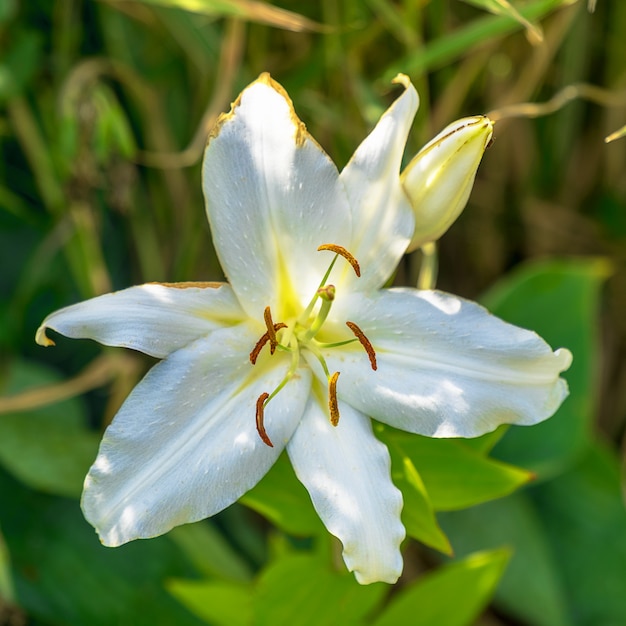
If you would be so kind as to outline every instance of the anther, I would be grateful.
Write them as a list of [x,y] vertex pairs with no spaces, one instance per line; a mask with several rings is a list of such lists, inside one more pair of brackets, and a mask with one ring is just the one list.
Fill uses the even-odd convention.
[[318,247],[318,251],[328,250],[333,252],[341,256],[348,261],[354,270],[355,274],[359,277],[361,277],[360,266],[356,258],[347,250],[343,247],[336,244],[324,244]]
[[[250,361],[254,366],[260,353],[265,345],[270,339],[269,332],[265,332],[260,338],[251,352],[249,356]],[[274,336],[277,331],[283,328],[287,328],[287,325],[281,322],[273,325]]]
[[270,354],[273,355],[276,349],[277,344],[276,333],[274,328],[274,324],[272,319],[270,307],[267,306],[264,311],[264,319],[267,329],[268,336],[270,343]]
[[269,393],[263,392],[259,397],[256,402],[256,425],[257,431],[262,441],[269,447],[273,447],[273,444],[269,438],[265,430],[264,425],[264,408],[265,402],[269,396]]
[[375,371],[377,370],[377,366],[376,355],[375,351],[369,340],[363,332],[358,325],[351,321],[347,321],[346,324],[350,329],[361,344],[366,352],[369,358],[371,368]]
[[336,372],[329,378],[329,406],[330,420],[332,425],[336,427],[338,424],[340,416],[338,406],[337,393],[336,388],[337,382],[340,372]]

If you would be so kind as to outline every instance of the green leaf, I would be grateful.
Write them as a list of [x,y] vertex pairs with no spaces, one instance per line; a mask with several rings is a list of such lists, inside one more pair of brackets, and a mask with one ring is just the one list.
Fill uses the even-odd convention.
[[241,498],[240,502],[256,511],[274,523],[277,527],[286,532],[298,536],[311,536],[325,531],[323,526],[314,509],[307,491],[297,478],[285,453],[284,452],[265,477],[250,491]]
[[297,624],[297,626],[332,626],[347,624],[353,626],[361,623],[379,604],[388,587],[381,583],[364,586],[358,584],[352,574],[332,572],[317,556],[306,554],[289,554],[280,558],[265,569],[258,579],[254,601],[254,626],[274,626],[278,624]]
[[626,512],[622,497],[618,462],[614,454],[598,444],[592,444],[583,459],[572,469],[557,478],[535,485],[524,493],[468,510],[440,516],[442,525],[451,538],[455,551],[463,554],[480,547],[498,546],[507,543],[515,548],[514,556],[496,595],[498,604],[524,622],[538,626],[562,626],[594,624],[626,624],[626,605],[623,600],[624,584],[626,577]]
[[[387,85],[399,71],[413,76],[418,75],[452,62],[461,57],[465,57],[470,49],[484,44],[488,41],[505,36],[522,28],[521,23],[509,16],[488,16],[475,20],[431,41],[428,45],[417,48],[394,62],[385,72],[382,79],[382,84]],[[519,12],[527,20],[536,21],[541,19],[558,8],[571,4],[578,0],[535,0],[526,4]]]
[[78,505],[75,501],[34,492],[24,487],[0,468],[0,493],[12,495],[2,500],[2,527],[11,557],[12,573],[17,603],[37,622],[70,626],[110,626],[114,624],[131,624],[135,626],[198,626],[200,622],[163,591],[162,582],[166,576],[190,577],[195,573],[167,537],[135,542],[113,549],[101,545],[92,527],[84,520]]
[[208,576],[222,578],[226,580],[243,582],[251,579],[252,573],[250,567],[246,562],[231,546],[210,520],[175,527],[167,535],[181,550],[194,565],[198,571]]
[[3,534],[0,529],[0,608],[3,602],[13,602],[15,598],[10,566],[10,557]]
[[129,122],[114,93],[108,86],[100,84],[95,86],[90,93],[90,106],[94,109],[95,119],[95,128],[93,129],[92,150],[100,164],[104,165],[119,155],[127,159],[132,159],[136,151],[135,142]]
[[513,548],[513,556],[496,592],[496,599],[500,607],[513,614],[523,622],[535,626],[567,626],[565,597],[558,571],[558,567],[542,529],[541,522],[526,494],[520,493],[466,510],[440,515],[440,523],[450,538],[456,554],[467,555],[478,549],[491,549],[507,545]]
[[467,446],[460,440],[434,439],[400,432],[385,428],[382,439],[400,450],[402,454],[411,460],[424,482],[433,507],[436,511],[457,510],[509,494],[533,478],[531,473],[486,457]]
[[321,25],[299,14],[255,0],[138,0],[142,3],[183,10],[206,15],[235,17],[297,32],[304,31],[318,31],[324,29]]
[[463,0],[466,2],[489,12],[495,15],[502,15],[507,16],[519,23],[522,27],[526,29],[528,38],[533,44],[540,44],[543,40],[543,33],[541,28],[527,20],[517,9],[506,0]]
[[392,601],[384,613],[375,621],[373,626],[397,626],[401,624],[411,624],[411,626],[470,626],[488,603],[502,575],[510,557],[510,550],[501,549],[488,552],[476,553],[461,561],[452,562],[425,576],[407,589],[400,592]]
[[436,519],[427,491],[419,474],[410,458],[404,454],[399,446],[392,443],[389,447],[392,461],[392,481],[402,492],[403,498],[402,521],[409,536],[449,556],[453,553],[448,539],[441,529]]
[[34,30],[20,30],[15,34],[12,45],[3,54],[0,63],[0,102],[22,94],[34,79],[36,74],[41,69],[42,45],[42,34]]
[[545,530],[546,540],[551,547],[562,578],[569,605],[569,624],[583,625],[590,624],[626,624],[626,605],[624,598],[626,575],[626,514],[618,460],[614,452],[600,444],[594,444],[584,458],[572,470],[553,480],[540,485],[530,492]]
[[221,582],[180,580],[175,579],[167,582],[166,587],[171,594],[194,614],[206,622],[215,626],[249,626],[252,622],[251,598],[252,590],[249,585]]
[[564,375],[570,387],[570,395],[555,416],[531,428],[511,427],[494,449],[494,455],[509,462],[531,469],[541,477],[554,476],[569,466],[582,454],[589,442],[596,394],[595,383],[599,345],[598,330],[598,314],[601,286],[611,271],[608,263],[602,259],[586,259],[542,262],[526,265],[503,280],[490,291],[483,300],[490,310],[507,321],[534,330],[555,348],[563,346],[571,350],[574,357],[572,366]]
[[509,425],[504,424],[501,425],[493,431],[478,437],[465,439],[463,441],[463,445],[485,455],[489,454],[494,447],[509,429]]
[[17,10],[17,0],[0,0],[0,24],[3,24],[13,18]]
[[[54,494],[75,497],[80,496],[85,475],[96,456],[99,442],[99,436],[87,429],[83,406],[79,399],[74,398],[27,411],[0,415],[0,463],[23,482],[31,487]],[[23,361],[13,361],[3,383],[2,393],[7,396],[59,381],[61,377],[48,368]]]

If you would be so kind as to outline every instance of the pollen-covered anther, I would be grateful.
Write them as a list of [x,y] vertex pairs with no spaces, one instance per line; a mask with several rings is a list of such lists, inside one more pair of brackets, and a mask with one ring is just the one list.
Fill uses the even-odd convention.
[[[261,351],[265,345],[270,339],[269,332],[265,332],[260,338],[251,352],[249,356],[250,362],[254,365],[256,362]],[[283,328],[287,328],[287,325],[281,322],[273,325],[274,335],[279,330]]]
[[270,307],[267,306],[264,311],[264,319],[267,329],[268,336],[270,343],[270,354],[273,355],[276,349],[277,343],[276,333],[274,328],[274,324],[272,319]]
[[264,425],[264,413],[265,403],[269,396],[269,393],[263,392],[256,401],[256,425],[257,431],[262,441],[269,447],[273,447],[273,444],[266,432]]
[[336,427],[338,424],[340,417],[338,406],[337,392],[336,387],[338,378],[341,372],[336,372],[329,378],[329,401],[328,399],[329,406],[330,420],[332,425]]
[[361,276],[360,266],[356,258],[342,246],[335,244],[324,244],[319,246],[317,250],[319,251],[328,250],[333,252],[341,256],[348,261],[354,270],[357,277]]
[[377,363],[375,350],[367,337],[357,324],[353,322],[347,320],[346,324],[350,329],[361,344],[366,352],[368,356],[372,370],[377,371]]

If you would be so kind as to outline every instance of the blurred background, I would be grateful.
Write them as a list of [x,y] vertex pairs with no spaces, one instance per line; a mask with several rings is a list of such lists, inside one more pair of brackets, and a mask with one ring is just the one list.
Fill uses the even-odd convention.
[[[603,140],[626,125],[626,3],[619,0],[527,0],[322,0],[318,2],[234,0],[0,0],[0,431],[0,624],[339,624],[337,613],[309,621],[303,599],[297,619],[255,608],[250,615],[228,614],[282,549],[267,519],[238,504],[209,522],[115,550],[103,549],[80,513],[78,502],[84,473],[94,459],[101,431],[153,361],[142,355],[61,339],[53,350],[35,345],[34,332],[48,312],[83,299],[143,282],[223,279],[212,248],[200,185],[200,163],[208,129],[248,83],[266,70],[286,88],[307,128],[341,168],[399,91],[390,81],[399,71],[410,75],[422,100],[406,151],[406,162],[443,127],[462,116],[498,111],[493,144],[485,154],[468,207],[439,244],[439,289],[481,301],[505,318],[538,331],[554,345],[571,347],[579,364],[571,371],[572,398],[564,415],[536,434],[490,441],[481,450],[535,472],[538,481],[519,494],[456,513],[434,506],[457,556],[505,545],[514,554],[498,586],[499,574],[474,597],[481,599],[469,613],[423,624],[617,625],[626,623],[626,519],[622,495],[626,401],[626,139]],[[407,551],[406,589],[440,558],[414,542]],[[565,87],[583,83],[598,88],[577,87],[550,111],[526,109],[532,116],[505,116],[509,105],[549,101]],[[383,626],[389,598],[371,587],[360,623]],[[415,285],[422,257],[417,252],[405,258],[396,283]],[[204,597],[181,581],[211,580]],[[277,605],[294,596],[266,594]],[[220,614],[205,613],[212,602]]]

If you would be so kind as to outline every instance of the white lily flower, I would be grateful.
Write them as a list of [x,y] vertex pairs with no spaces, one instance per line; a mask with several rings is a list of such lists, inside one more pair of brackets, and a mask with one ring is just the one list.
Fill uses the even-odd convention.
[[308,490],[317,511],[328,530],[342,541],[344,561],[360,583],[395,582],[402,571],[401,543],[406,533],[400,520],[402,497],[390,479],[390,456],[373,434],[369,416],[400,429],[435,437],[475,437],[506,423],[533,424],[552,416],[568,393],[560,374],[572,360],[568,350],[553,351],[538,335],[502,322],[476,304],[440,292],[381,288],[392,274],[414,233],[414,216],[398,176],[403,150],[419,99],[406,76],[399,79],[406,88],[361,145],[341,174],[299,120],[285,91],[265,73],[241,93],[230,113],[221,117],[208,142],[203,167],[204,192],[213,241],[229,283],[146,284],[95,298],[50,314],[37,332],[37,342],[48,346],[47,327],[70,337],[89,337],[107,345],[129,347],[162,359],[135,388],[105,433],[97,458],[86,479],[82,509],[106,545],[116,546],[134,539],[158,536],[177,525],[205,518],[225,509],[259,481],[285,448],[297,475]]
[[415,230],[407,251],[412,251],[425,244],[436,241],[443,235],[459,216],[467,204],[479,165],[493,134],[493,123],[487,116],[473,116],[458,120],[447,127],[419,151],[402,173],[401,180],[413,208],[416,220]]

